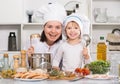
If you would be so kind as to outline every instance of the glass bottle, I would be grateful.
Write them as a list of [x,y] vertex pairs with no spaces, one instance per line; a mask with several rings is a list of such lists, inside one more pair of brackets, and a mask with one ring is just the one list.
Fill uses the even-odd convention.
[[9,63],[9,58],[7,53],[5,53],[3,59],[3,66],[2,70],[6,70],[10,68]]
[[1,76],[4,78],[11,78],[12,74],[13,74],[11,69],[10,68],[9,61],[9,57],[7,53],[5,53],[3,57],[3,66]]
[[104,37],[102,36],[100,36],[100,42],[98,42],[97,47],[97,60],[102,60],[106,61],[107,55],[106,57],[107,49],[107,45],[105,44]]

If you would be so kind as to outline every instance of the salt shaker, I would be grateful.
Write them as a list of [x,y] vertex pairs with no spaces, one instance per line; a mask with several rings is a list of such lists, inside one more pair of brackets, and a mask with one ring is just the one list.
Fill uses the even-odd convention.
[[21,50],[21,67],[26,68],[26,51],[25,50]]
[[14,62],[13,69],[16,71],[19,67],[19,55],[14,55],[13,58],[14,58]]

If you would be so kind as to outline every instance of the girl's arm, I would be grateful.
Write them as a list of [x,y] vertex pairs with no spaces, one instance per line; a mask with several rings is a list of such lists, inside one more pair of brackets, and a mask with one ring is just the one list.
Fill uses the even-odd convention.
[[84,57],[84,61],[86,65],[87,64],[91,62],[90,52],[89,52],[87,47],[84,47],[83,49],[83,53],[82,51]]

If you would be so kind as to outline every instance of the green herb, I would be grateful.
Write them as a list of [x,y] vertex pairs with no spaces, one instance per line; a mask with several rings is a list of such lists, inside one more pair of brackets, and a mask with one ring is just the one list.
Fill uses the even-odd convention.
[[91,72],[92,70],[92,74],[104,74],[108,72],[110,68],[110,62],[101,60],[96,60],[98,61],[94,61],[89,64],[85,65],[86,68],[87,66],[90,70]]
[[53,69],[55,70],[51,70],[49,74],[51,76],[58,76],[60,71],[58,70],[57,70]]

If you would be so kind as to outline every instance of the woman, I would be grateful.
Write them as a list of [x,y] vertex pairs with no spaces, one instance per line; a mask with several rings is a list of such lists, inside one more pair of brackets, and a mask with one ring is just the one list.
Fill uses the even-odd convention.
[[31,54],[35,52],[50,52],[52,53],[51,60],[53,59],[55,54],[57,50],[57,49],[62,42],[61,39],[62,41],[62,26],[63,20],[66,15],[66,10],[65,12],[64,6],[61,5],[55,2],[56,3],[50,3],[46,5],[45,5],[39,9],[39,10],[35,13],[41,17],[43,17],[44,23],[44,27],[43,31],[41,35],[40,43],[37,44],[33,47],[32,45],[29,49],[28,47],[28,54]]

